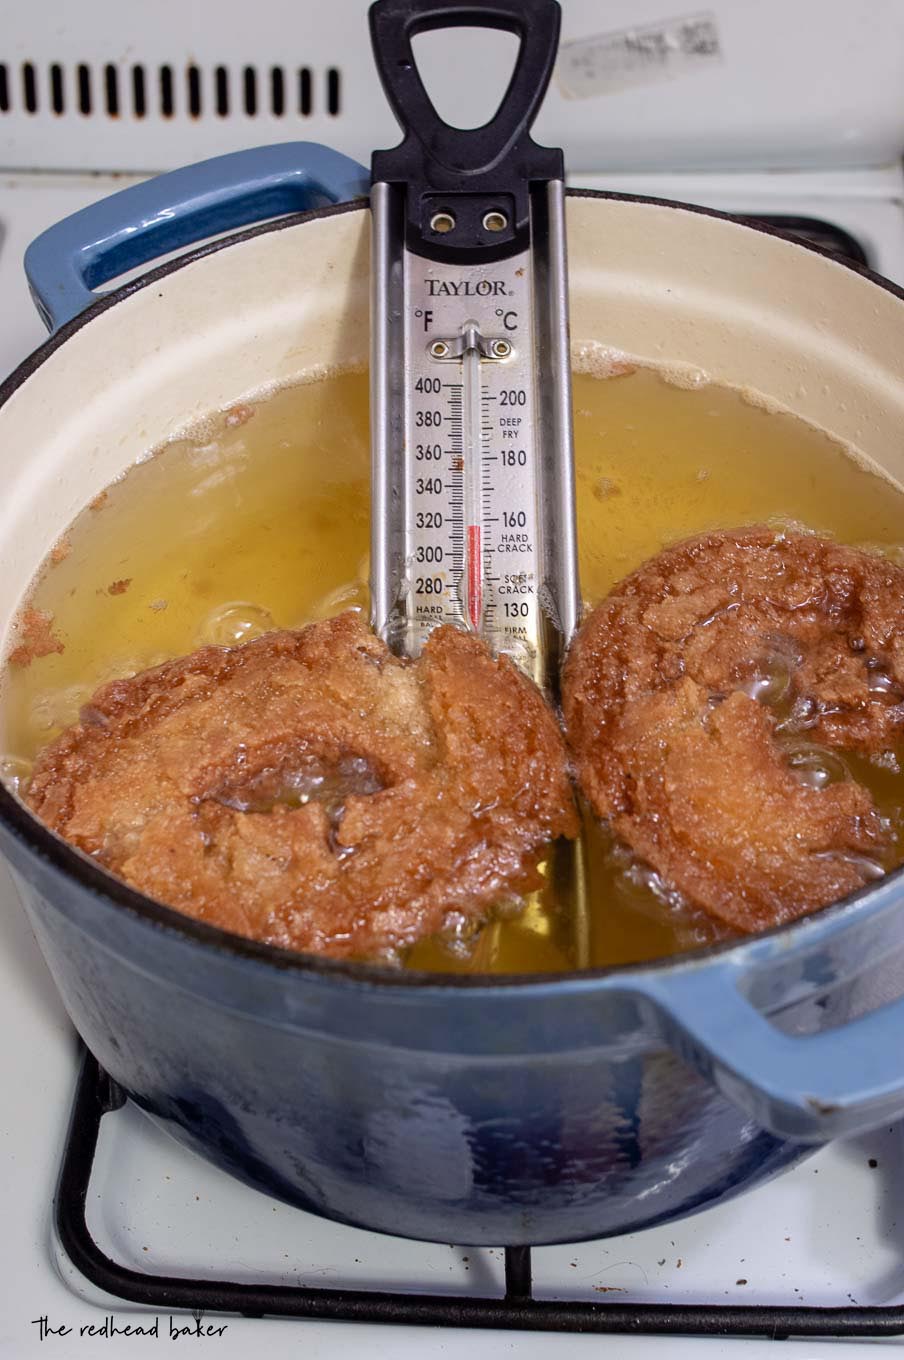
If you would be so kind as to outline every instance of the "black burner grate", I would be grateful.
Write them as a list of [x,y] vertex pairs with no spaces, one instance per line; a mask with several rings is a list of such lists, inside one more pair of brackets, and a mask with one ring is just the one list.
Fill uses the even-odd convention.
[[264,1285],[139,1273],[108,1258],[92,1238],[86,1219],[86,1203],[102,1118],[124,1106],[126,1096],[87,1053],[78,1082],[55,1203],[55,1218],[60,1240],[71,1260],[86,1278],[108,1294],[155,1309],[234,1314],[254,1317],[275,1316],[444,1327],[673,1335],[763,1336],[778,1340],[792,1336],[885,1337],[904,1334],[904,1306],[876,1307],[729,1306],[644,1304],[537,1300],[532,1295],[530,1247],[505,1248],[505,1296],[500,1298]]

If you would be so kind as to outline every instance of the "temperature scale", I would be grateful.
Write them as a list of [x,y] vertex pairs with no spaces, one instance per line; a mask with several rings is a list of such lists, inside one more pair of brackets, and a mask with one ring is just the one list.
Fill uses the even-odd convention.
[[[530,677],[557,694],[559,667],[579,614],[572,451],[563,154],[534,144],[529,132],[552,74],[561,16],[556,0],[379,0],[370,11],[372,42],[382,82],[405,136],[398,148],[374,153],[372,168],[373,261],[372,352],[372,593],[374,626],[396,653],[416,657],[433,627],[449,623],[481,635],[496,653],[509,655]],[[459,129],[442,122],[432,105],[413,60],[412,38],[420,32],[454,26],[502,29],[520,37],[519,54],[507,91],[494,118],[481,128]]]

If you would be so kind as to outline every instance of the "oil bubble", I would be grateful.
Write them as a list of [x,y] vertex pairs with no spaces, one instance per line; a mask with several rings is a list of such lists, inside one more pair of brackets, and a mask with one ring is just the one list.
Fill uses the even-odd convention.
[[55,711],[56,721],[60,726],[67,727],[77,722],[81,708],[90,699],[91,691],[88,686],[76,684],[68,687],[58,692],[56,696]]
[[816,743],[802,742],[786,748],[786,754],[791,773],[804,787],[819,791],[833,784],[844,782],[850,778],[850,773],[843,759],[835,752]]
[[369,601],[369,592],[365,583],[360,578],[353,581],[346,582],[318,600],[311,611],[311,618],[319,620],[328,618],[349,609],[366,609]]
[[34,697],[30,705],[29,714],[32,725],[48,739],[53,731],[70,727],[79,721],[81,708],[88,702],[92,692],[91,687],[81,684],[74,684],[61,689],[46,691]]
[[13,793],[22,797],[26,791],[32,774],[33,766],[32,762],[24,758],[11,755],[2,755],[0,759],[0,781]]
[[807,695],[799,695],[794,701],[786,718],[779,723],[776,730],[780,733],[794,733],[809,730],[816,726],[819,720],[821,710],[815,699]]
[[870,670],[868,677],[868,688],[871,697],[881,703],[890,706],[900,703],[904,698],[904,691],[892,675],[884,667],[878,666]]
[[613,863],[620,872],[624,883],[643,897],[649,894],[659,903],[673,911],[680,912],[686,910],[688,906],[687,900],[682,893],[667,882],[656,869],[636,857],[627,845],[621,842],[614,842],[610,854]]
[[795,659],[785,651],[769,651],[754,661],[739,687],[742,693],[762,704],[770,707],[779,706],[787,696],[791,685]]
[[879,862],[864,854],[852,851],[838,851],[831,850],[815,852],[814,859],[839,861],[856,869],[865,881],[875,881],[885,876],[886,870]]
[[510,893],[497,898],[493,905],[493,914],[500,919],[511,920],[520,917],[524,912],[526,901],[524,896],[516,893]]
[[470,916],[463,912],[455,909],[450,909],[445,913],[437,939],[448,953],[459,960],[466,960],[473,955],[484,925],[483,919]]
[[107,683],[111,681],[131,678],[146,668],[146,664],[141,657],[119,657],[111,660],[98,672],[96,681],[98,685]]
[[199,631],[198,638],[201,643],[217,646],[230,647],[259,637],[276,629],[276,623],[268,610],[254,603],[243,601],[233,601],[221,605],[210,612],[204,620]]
[[32,725],[38,731],[45,734],[49,734],[56,724],[55,709],[52,695],[42,694],[34,698],[29,707],[29,717]]
[[380,792],[384,786],[371,765],[364,757],[345,756],[333,765],[311,758],[293,767],[268,767],[250,778],[245,777],[242,768],[244,760],[237,761],[237,777],[231,782],[224,783],[214,796],[220,803],[241,812],[267,813],[279,806],[298,809],[315,800],[323,805],[331,822],[338,825],[344,813],[346,801],[350,796],[365,797]]
[[403,959],[399,948],[387,944],[385,947],[361,961],[368,963],[376,964],[399,971],[403,968]]

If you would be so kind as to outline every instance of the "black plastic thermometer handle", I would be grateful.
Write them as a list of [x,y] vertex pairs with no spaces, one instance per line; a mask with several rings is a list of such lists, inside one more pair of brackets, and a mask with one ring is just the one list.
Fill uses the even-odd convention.
[[[528,248],[530,183],[564,178],[563,152],[536,145],[529,133],[552,74],[559,39],[560,7],[556,0],[376,0],[369,12],[374,56],[384,89],[405,136],[399,147],[373,153],[372,181],[405,186],[405,239],[408,249],[433,259],[465,263],[492,261]],[[462,26],[509,31],[521,39],[519,52],[509,86],[494,117],[482,127],[461,129],[447,125],[437,114],[415,64],[411,39],[420,32]],[[462,75],[463,99],[467,95],[468,79]]]

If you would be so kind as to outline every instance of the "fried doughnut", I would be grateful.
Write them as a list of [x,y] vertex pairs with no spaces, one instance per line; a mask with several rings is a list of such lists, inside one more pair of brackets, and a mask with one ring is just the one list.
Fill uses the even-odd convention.
[[450,908],[478,920],[501,898],[539,886],[538,861],[549,840],[578,833],[563,738],[539,691],[505,659],[495,660],[483,642],[448,626],[437,629],[414,664],[394,657],[353,611],[296,631],[275,632],[231,649],[209,648],[99,689],[73,726],[41,753],[27,795],[30,806],[52,829],[142,892],[208,923],[284,947],[339,957],[381,957],[439,929]]
[[812,536],[757,527],[704,535],[666,550],[623,581],[584,621],[569,652],[564,675],[564,711],[581,787],[596,814],[672,887],[713,916],[747,933],[788,921],[861,888],[888,866],[893,836],[866,789],[831,752],[849,752],[890,762],[904,730],[904,570],[882,558]]

